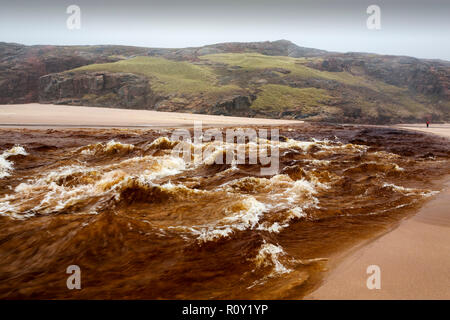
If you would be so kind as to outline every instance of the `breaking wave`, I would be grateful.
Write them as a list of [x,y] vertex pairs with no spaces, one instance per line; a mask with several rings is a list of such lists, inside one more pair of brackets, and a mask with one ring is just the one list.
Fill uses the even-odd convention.
[[28,154],[22,146],[17,145],[10,149],[3,152],[0,156],[0,179],[9,176],[14,169],[13,166],[13,161],[8,160],[9,157],[20,155],[25,156]]

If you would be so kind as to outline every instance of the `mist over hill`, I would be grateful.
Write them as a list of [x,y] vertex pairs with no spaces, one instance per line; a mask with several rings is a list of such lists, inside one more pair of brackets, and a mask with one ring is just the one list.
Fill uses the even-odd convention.
[[27,46],[0,42],[0,104],[8,104],[33,102],[185,112],[211,114],[298,119],[315,121],[365,123],[376,123],[415,122],[430,119],[434,121],[450,121],[450,63],[442,60],[427,60],[401,56],[392,56],[363,53],[339,53],[298,46],[286,39],[272,42],[223,43],[191,48],[172,49],[123,46]]

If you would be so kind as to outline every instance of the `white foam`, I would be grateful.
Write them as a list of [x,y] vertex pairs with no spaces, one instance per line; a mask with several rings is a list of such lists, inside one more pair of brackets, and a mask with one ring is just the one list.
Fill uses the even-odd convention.
[[257,268],[260,267],[273,265],[273,270],[269,276],[282,275],[280,274],[290,273],[292,270],[285,267],[279,260],[280,257],[286,255],[284,251],[281,246],[267,243],[265,243],[261,246],[257,255],[254,259]]
[[9,214],[7,213],[14,213],[15,211],[15,207],[11,205],[9,201],[5,201],[5,199],[2,199],[1,203],[0,201],[0,215],[4,215],[5,216]]
[[[20,208],[20,204],[25,204],[29,200],[31,196],[35,197],[40,195],[43,197],[39,204],[33,208],[28,208],[28,210],[45,214],[61,211],[71,206],[84,201],[92,197],[103,196],[107,193],[113,193],[116,197],[120,198],[120,188],[130,181],[134,180],[143,185],[149,185],[153,179],[159,178],[176,174],[185,169],[184,159],[165,156],[161,158],[157,157],[152,160],[158,164],[150,170],[145,170],[143,174],[130,176],[120,169],[110,169],[115,168],[120,168],[120,163],[111,165],[87,168],[81,165],[76,165],[64,166],[45,174],[44,176],[20,184],[14,189],[16,208]],[[72,186],[59,185],[58,181],[74,174],[88,174],[92,172],[96,174],[95,179],[89,183]],[[132,158],[122,162],[139,161],[143,159]],[[172,184],[166,184],[163,188],[173,188]],[[91,212],[96,212],[95,208],[91,208]],[[27,205],[21,209],[26,210]],[[27,196],[23,199],[23,195]]]
[[241,231],[255,228],[258,224],[261,217],[268,209],[266,205],[258,201],[253,197],[248,197],[240,201],[245,208],[237,212],[233,212],[231,208],[227,209],[226,213],[230,215],[218,221],[214,224],[206,225],[193,226],[189,228],[185,228],[198,238],[196,239],[203,242],[213,241],[218,238],[227,237],[235,231]]
[[404,171],[404,168],[400,167],[398,164],[394,163],[394,170],[399,171]]
[[295,207],[289,210],[288,209],[288,214],[286,218],[281,222],[275,222],[269,226],[268,223],[263,223],[259,225],[257,229],[267,231],[273,233],[278,233],[289,226],[290,225],[290,221],[294,219],[299,219],[307,217],[307,215],[303,210],[301,207]]
[[384,187],[390,188],[395,191],[403,193],[408,196],[411,195],[420,195],[425,197],[429,197],[439,193],[439,191],[426,190],[411,188],[404,187],[402,186],[398,186],[394,184],[388,183],[384,183],[383,186]]
[[[220,186],[218,189],[233,193],[236,192],[235,185],[250,183],[259,191],[258,202],[264,205],[264,212],[272,211],[273,216],[278,215],[280,218],[271,223],[265,222],[259,223],[260,216],[254,220],[259,222],[251,227],[256,229],[276,233],[278,233],[289,225],[292,220],[306,217],[306,213],[303,210],[307,208],[318,207],[319,201],[315,196],[320,189],[326,189],[330,186],[320,183],[316,178],[309,181],[303,179],[299,180],[292,180],[288,175],[282,174],[278,174],[269,179],[265,178],[247,177],[230,181]],[[238,219],[237,215],[223,219],[226,220]],[[282,212],[287,210],[287,215]],[[262,196],[265,192],[266,196]]]
[[245,208],[237,213],[232,214],[232,216],[226,217],[223,219],[232,223],[234,228],[240,230],[244,230],[250,228],[254,228],[259,221],[262,214],[267,211],[267,207],[262,203],[258,201],[253,197],[249,197],[241,201]]
[[10,156],[17,155],[21,155],[25,156],[28,155],[28,154],[22,146],[18,145],[17,145],[12,148],[3,152],[0,156],[0,179],[5,177],[10,176],[11,172],[14,170],[12,161],[7,160]]
[[119,147],[120,148],[122,148],[132,150],[134,149],[134,145],[130,144],[125,144],[114,140],[110,140],[106,145],[104,150],[108,152],[114,150]]
[[12,162],[5,159],[4,157],[0,156],[0,178],[3,178],[9,176],[11,171],[13,170],[13,164]]
[[164,157],[166,158],[159,159],[157,160],[160,167],[161,168],[157,171],[152,172],[148,173],[149,172],[144,172],[148,177],[149,179],[153,179],[160,178],[168,176],[175,175],[180,173],[186,169],[186,164],[182,158],[176,157]]
[[255,258],[251,259],[255,262],[256,268],[251,271],[254,272],[258,269],[265,267],[272,267],[270,273],[261,279],[256,281],[250,286],[247,288],[249,289],[257,285],[263,284],[267,279],[276,277],[285,274],[291,273],[293,270],[283,265],[280,260],[281,257],[287,255],[283,249],[280,245],[276,245],[268,243],[264,241],[259,250]]
[[175,142],[171,140],[167,137],[163,136],[154,140],[149,146],[149,148],[151,148],[157,146],[158,146],[163,143],[167,143],[171,144]]
[[101,143],[91,144],[77,149],[77,151],[84,155],[94,155],[99,149],[103,151],[104,152],[111,152],[120,149],[124,150],[129,149],[127,150],[132,150],[136,147],[135,146],[131,144],[127,144],[119,142],[114,140],[111,140],[106,143]]
[[406,193],[406,195],[409,195],[416,194],[418,190],[413,188],[407,188],[402,186],[398,186],[394,184],[389,183],[385,183],[384,182],[383,187],[390,188],[395,191],[399,192]]

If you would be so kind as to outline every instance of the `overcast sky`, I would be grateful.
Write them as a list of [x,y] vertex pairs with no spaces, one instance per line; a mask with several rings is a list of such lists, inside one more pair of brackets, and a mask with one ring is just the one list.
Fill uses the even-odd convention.
[[[112,0],[106,1],[86,0],[30,1],[16,0],[1,4],[0,15],[0,41],[33,44],[73,45],[78,44],[116,44],[152,47],[182,47],[234,41],[258,41],[286,39],[302,46],[342,52],[354,51],[413,56],[421,58],[437,58],[450,60],[450,0],[377,0],[316,0],[312,1],[292,0],[149,0]],[[81,30],[70,30],[65,26],[68,15],[65,10],[71,3],[81,7]],[[370,30],[366,28],[367,6],[377,4],[381,10],[381,30]]]

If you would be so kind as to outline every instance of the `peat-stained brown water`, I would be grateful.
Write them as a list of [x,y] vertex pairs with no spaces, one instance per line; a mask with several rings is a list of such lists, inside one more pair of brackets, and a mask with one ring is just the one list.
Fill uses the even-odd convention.
[[[448,139],[386,128],[303,124],[296,127],[280,127],[280,173],[261,177],[260,165],[216,164],[210,159],[187,162],[172,153],[176,143],[168,139],[172,130],[78,129],[52,130],[0,129],[0,298],[50,298],[241,299],[285,299],[301,297],[317,284],[333,255],[388,228],[418,207],[440,187],[432,182],[450,171]],[[68,290],[66,269],[70,264],[81,267],[81,290]],[[205,143],[197,148],[211,147],[214,157],[221,157],[228,146],[218,143]]]

